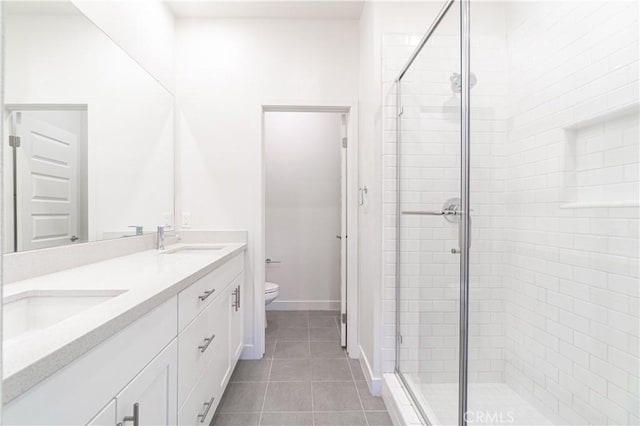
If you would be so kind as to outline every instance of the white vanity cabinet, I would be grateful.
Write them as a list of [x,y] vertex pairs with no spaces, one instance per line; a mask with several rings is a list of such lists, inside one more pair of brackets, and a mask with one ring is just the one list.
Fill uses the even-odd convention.
[[[221,293],[209,306],[196,317],[178,337],[179,355],[179,367],[180,373],[178,387],[178,402],[180,408],[184,404],[205,369],[214,370],[227,369],[229,362],[228,353],[229,331],[229,309],[226,298]],[[209,367],[213,362],[217,365]]]
[[135,416],[138,425],[192,425],[209,424],[242,349],[243,334],[241,289],[243,281],[243,253],[241,252],[112,336],[4,406],[2,414],[4,425],[75,425],[114,426],[120,422],[124,426],[133,426]]
[[171,425],[175,424],[176,408],[175,402],[176,394],[177,366],[177,342],[174,338],[171,344],[167,347],[157,356],[93,419],[89,422],[87,426],[112,426],[120,423],[124,426],[129,422],[144,426]]
[[179,356],[179,375],[178,398],[179,404],[178,421],[179,425],[209,424],[221,398],[242,349],[243,336],[241,302],[241,288],[244,278],[240,264],[234,264],[235,277],[222,288],[216,298],[203,308],[178,336]]
[[144,426],[174,425],[177,411],[176,400],[177,386],[177,342],[174,338],[171,344],[167,347],[146,366],[116,397],[116,404],[117,412],[116,421],[124,426],[128,424],[138,424]]
[[91,421],[168,345],[177,337],[177,307],[176,298],[172,297],[125,328],[7,404],[2,409],[2,425],[84,425]]

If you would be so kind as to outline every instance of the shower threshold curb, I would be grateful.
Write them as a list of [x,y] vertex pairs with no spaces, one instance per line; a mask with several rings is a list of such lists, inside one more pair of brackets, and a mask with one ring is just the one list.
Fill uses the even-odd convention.
[[409,426],[428,425],[428,423],[424,423],[416,410],[399,379],[394,373],[384,373],[383,379],[382,397],[392,419],[394,426]]

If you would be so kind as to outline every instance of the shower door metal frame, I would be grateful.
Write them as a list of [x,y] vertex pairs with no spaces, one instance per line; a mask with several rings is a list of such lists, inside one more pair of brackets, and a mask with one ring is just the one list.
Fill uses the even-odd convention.
[[460,194],[461,202],[459,232],[460,248],[460,297],[459,350],[458,425],[467,426],[466,418],[468,391],[468,340],[470,236],[471,238],[470,217],[470,93],[471,86],[470,77],[470,0],[446,0],[443,6],[395,80],[396,95],[396,261],[396,353],[395,372],[426,423],[432,424],[400,370],[400,346],[402,338],[400,332],[400,260],[401,193],[400,189],[401,157],[401,119],[402,115],[401,90],[401,80],[422,50],[454,2],[460,2],[460,12],[461,106],[461,135]]

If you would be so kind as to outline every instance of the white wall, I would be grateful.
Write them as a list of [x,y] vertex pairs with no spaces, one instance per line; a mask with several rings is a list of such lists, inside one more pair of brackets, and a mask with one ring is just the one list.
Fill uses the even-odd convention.
[[359,56],[360,60],[359,77],[359,188],[367,187],[367,192],[363,199],[363,204],[360,208],[358,221],[359,231],[358,281],[359,329],[358,333],[361,359],[361,364],[369,372],[369,379],[376,378],[379,383],[379,372],[380,356],[378,352],[382,310],[380,305],[381,295],[381,240],[382,228],[380,220],[381,216],[381,194],[382,190],[380,174],[381,148],[380,140],[381,136],[380,107],[381,92],[380,87],[380,37],[375,33],[376,29],[375,15],[377,8],[371,3],[365,3],[360,20],[359,31]]
[[10,104],[65,104],[86,105],[88,113],[88,222],[90,240],[102,239],[105,232],[131,232],[128,225],[144,225],[147,231],[153,231],[155,226],[163,223],[163,214],[171,215],[173,207],[173,96],[90,21],[79,13],[72,15],[13,15],[7,17],[4,36],[5,44],[5,103]]
[[[258,247],[263,247],[262,190],[264,183],[262,165],[262,105],[279,101],[315,104],[342,104],[357,100],[358,39],[356,21],[226,20],[179,20],[177,24],[176,51],[176,87],[178,111],[178,174],[179,178],[178,219],[181,212],[191,212],[192,228],[245,229],[249,231],[249,246],[247,254],[249,269],[244,294],[253,299],[246,302],[255,309],[246,309],[247,333],[245,343],[249,345],[260,341],[251,326],[262,302],[254,303],[253,296],[254,284],[261,287],[264,279],[264,259],[254,256]],[[262,348],[257,346],[255,356],[262,356]],[[245,355],[252,356],[253,347],[249,346]]]
[[278,298],[269,305],[270,309],[296,310],[297,309],[340,310],[340,241],[335,236],[341,234],[341,113],[283,112],[267,112],[265,116],[264,126],[265,140],[265,206],[266,217],[265,234],[266,257],[282,263],[266,265],[266,280],[278,283],[280,287]]
[[118,1],[92,0],[70,0],[76,7],[153,76],[168,90],[173,93],[175,89],[174,46],[174,40],[175,24],[173,15],[166,5],[161,0],[140,0]]

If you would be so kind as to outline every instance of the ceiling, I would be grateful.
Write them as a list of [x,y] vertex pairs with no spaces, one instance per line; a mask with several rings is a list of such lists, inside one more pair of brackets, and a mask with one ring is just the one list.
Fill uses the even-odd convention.
[[364,0],[283,0],[277,1],[267,0],[164,0],[176,18],[215,18],[260,19],[340,19],[346,20],[359,18],[363,7]]

